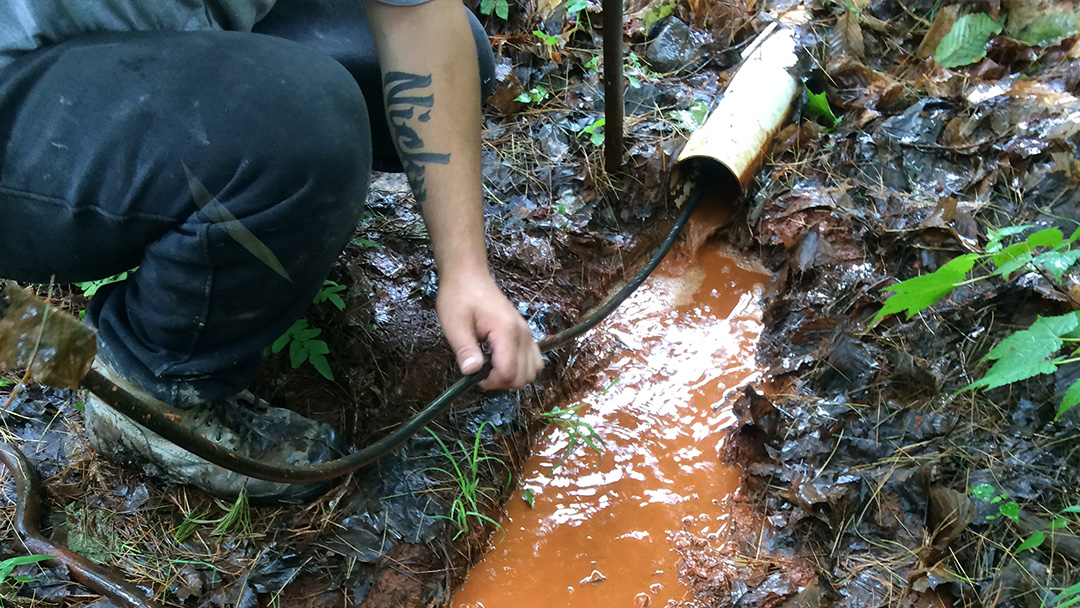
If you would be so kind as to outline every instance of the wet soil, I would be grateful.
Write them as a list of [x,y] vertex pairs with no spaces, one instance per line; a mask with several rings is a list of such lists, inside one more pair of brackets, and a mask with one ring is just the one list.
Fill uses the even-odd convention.
[[[452,605],[465,608],[673,605],[694,596],[680,581],[681,558],[676,549],[687,549],[687,538],[700,538],[719,550],[730,540],[731,504],[739,500],[741,469],[724,461],[724,430],[736,422],[729,407],[743,384],[759,375],[755,352],[761,329],[759,300],[769,277],[737,255],[713,243],[681,263],[674,256],[598,330],[615,344],[613,361],[599,374],[597,387],[581,396],[580,423],[589,425],[603,442],[601,455],[580,443],[572,449],[566,431],[553,424],[535,443],[501,522],[505,530],[493,535],[494,547],[472,571]],[[708,229],[708,218],[699,216],[690,231]]]

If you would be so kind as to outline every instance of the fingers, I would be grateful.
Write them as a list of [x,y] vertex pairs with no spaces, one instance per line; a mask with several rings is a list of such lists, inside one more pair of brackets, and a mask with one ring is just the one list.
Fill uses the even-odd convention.
[[501,330],[491,332],[487,338],[492,348],[492,371],[488,377],[481,385],[485,390],[508,389],[519,389],[532,382],[537,374],[543,367],[543,361],[538,347],[533,340],[527,324],[520,316],[508,321]]
[[444,323],[444,331],[448,341],[455,352],[456,359],[462,374],[467,375],[478,372],[484,364],[484,356],[477,339],[471,319],[456,319]]

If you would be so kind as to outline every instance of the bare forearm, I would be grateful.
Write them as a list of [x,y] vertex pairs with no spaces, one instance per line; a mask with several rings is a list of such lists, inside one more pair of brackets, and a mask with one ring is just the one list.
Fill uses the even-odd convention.
[[461,4],[456,0],[435,0],[427,4],[413,7],[399,7],[370,2],[368,8],[375,32],[383,73],[388,116],[402,160],[429,229],[441,278],[454,274],[487,273],[484,245],[480,164],[480,109],[478,72],[474,42]]

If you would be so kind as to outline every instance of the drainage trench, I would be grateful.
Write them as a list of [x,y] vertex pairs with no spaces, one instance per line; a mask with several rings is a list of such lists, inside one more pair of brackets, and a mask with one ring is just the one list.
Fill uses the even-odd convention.
[[[770,277],[756,264],[719,244],[707,243],[688,257],[689,264],[670,255],[656,273],[600,329],[614,342],[617,353],[590,393],[581,396],[580,417],[604,439],[602,457],[580,443],[567,455],[568,435],[552,424],[538,440],[501,523],[505,532],[495,532],[492,551],[473,570],[452,604],[457,608],[499,608],[627,606],[667,606],[689,597],[689,591],[679,580],[679,560],[673,537],[684,531],[703,538],[719,548],[726,540],[730,524],[728,504],[740,494],[740,470],[719,457],[727,429],[734,421],[729,406],[740,386],[757,375],[755,349],[761,330],[760,296]],[[525,498],[529,493],[535,500],[531,508]]]

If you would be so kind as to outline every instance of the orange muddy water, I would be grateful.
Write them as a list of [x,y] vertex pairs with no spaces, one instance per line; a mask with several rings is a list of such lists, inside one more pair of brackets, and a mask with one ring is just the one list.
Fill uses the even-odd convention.
[[[603,438],[605,451],[601,456],[579,443],[567,457],[567,434],[552,425],[540,439],[502,519],[505,533],[495,532],[493,549],[473,570],[452,604],[457,608],[529,608],[662,607],[687,597],[688,591],[679,580],[678,559],[668,536],[683,529],[720,544],[725,540],[729,523],[726,504],[739,490],[739,469],[722,464],[718,455],[724,434],[720,432],[734,422],[729,405],[739,386],[759,372],[755,364],[755,346],[762,327],[758,301],[769,276],[717,245],[705,244],[686,265],[670,255],[655,275],[601,328],[622,347],[591,393],[582,397],[581,418]],[[530,491],[535,498],[532,509],[524,499]]]

